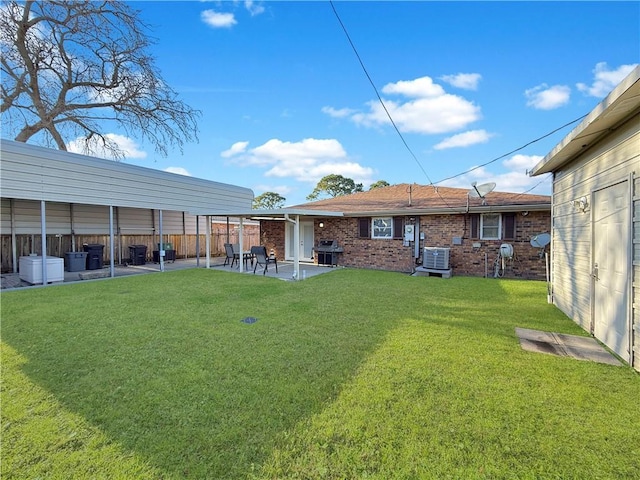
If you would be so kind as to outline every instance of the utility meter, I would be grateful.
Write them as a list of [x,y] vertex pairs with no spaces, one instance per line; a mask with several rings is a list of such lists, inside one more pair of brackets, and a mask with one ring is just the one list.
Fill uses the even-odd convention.
[[415,241],[415,226],[410,224],[404,226],[404,241],[406,242],[410,242]]

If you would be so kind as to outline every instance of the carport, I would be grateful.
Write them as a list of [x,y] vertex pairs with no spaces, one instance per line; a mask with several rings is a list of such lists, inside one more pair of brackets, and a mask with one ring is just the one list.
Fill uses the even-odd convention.
[[[19,253],[16,248],[18,234],[42,238],[40,256],[42,268],[41,280],[44,285],[48,284],[47,271],[48,253],[47,236],[71,238],[71,247],[75,250],[77,235],[103,235],[108,241],[106,246],[110,262],[110,276],[114,276],[116,241],[123,232],[149,236],[163,244],[163,237],[168,228],[178,228],[186,234],[195,234],[198,238],[203,217],[187,215],[190,210],[215,210],[250,209],[254,193],[247,188],[162,171],[3,139],[0,148],[2,162],[0,179],[1,205],[0,232],[10,249],[5,254],[12,259],[12,272],[17,272]],[[207,216],[205,225],[208,236],[211,232],[211,217]],[[164,271],[164,259],[159,248],[159,269]]]

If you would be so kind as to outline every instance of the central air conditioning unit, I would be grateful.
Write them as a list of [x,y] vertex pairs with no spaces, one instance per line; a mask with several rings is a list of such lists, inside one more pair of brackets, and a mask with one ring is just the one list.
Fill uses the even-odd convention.
[[423,254],[423,267],[428,269],[443,270],[448,270],[449,268],[450,248],[428,247],[424,247]]

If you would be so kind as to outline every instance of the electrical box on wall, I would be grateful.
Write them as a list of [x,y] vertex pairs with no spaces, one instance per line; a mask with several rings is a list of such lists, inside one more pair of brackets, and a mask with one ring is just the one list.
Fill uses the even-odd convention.
[[405,242],[408,242],[415,241],[415,226],[410,224],[404,226],[404,238]]

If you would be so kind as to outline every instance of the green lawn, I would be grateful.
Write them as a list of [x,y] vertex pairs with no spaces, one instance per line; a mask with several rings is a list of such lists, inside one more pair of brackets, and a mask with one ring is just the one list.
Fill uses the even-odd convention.
[[[522,351],[514,332],[516,326],[574,334],[584,333],[546,300],[546,286],[539,282],[455,277],[444,279],[375,271],[339,270],[297,283],[212,270],[195,269],[2,293],[1,478],[6,479],[289,479],[637,479],[640,471],[640,376],[629,367],[617,367]],[[253,325],[241,322],[245,316],[259,319]]]

